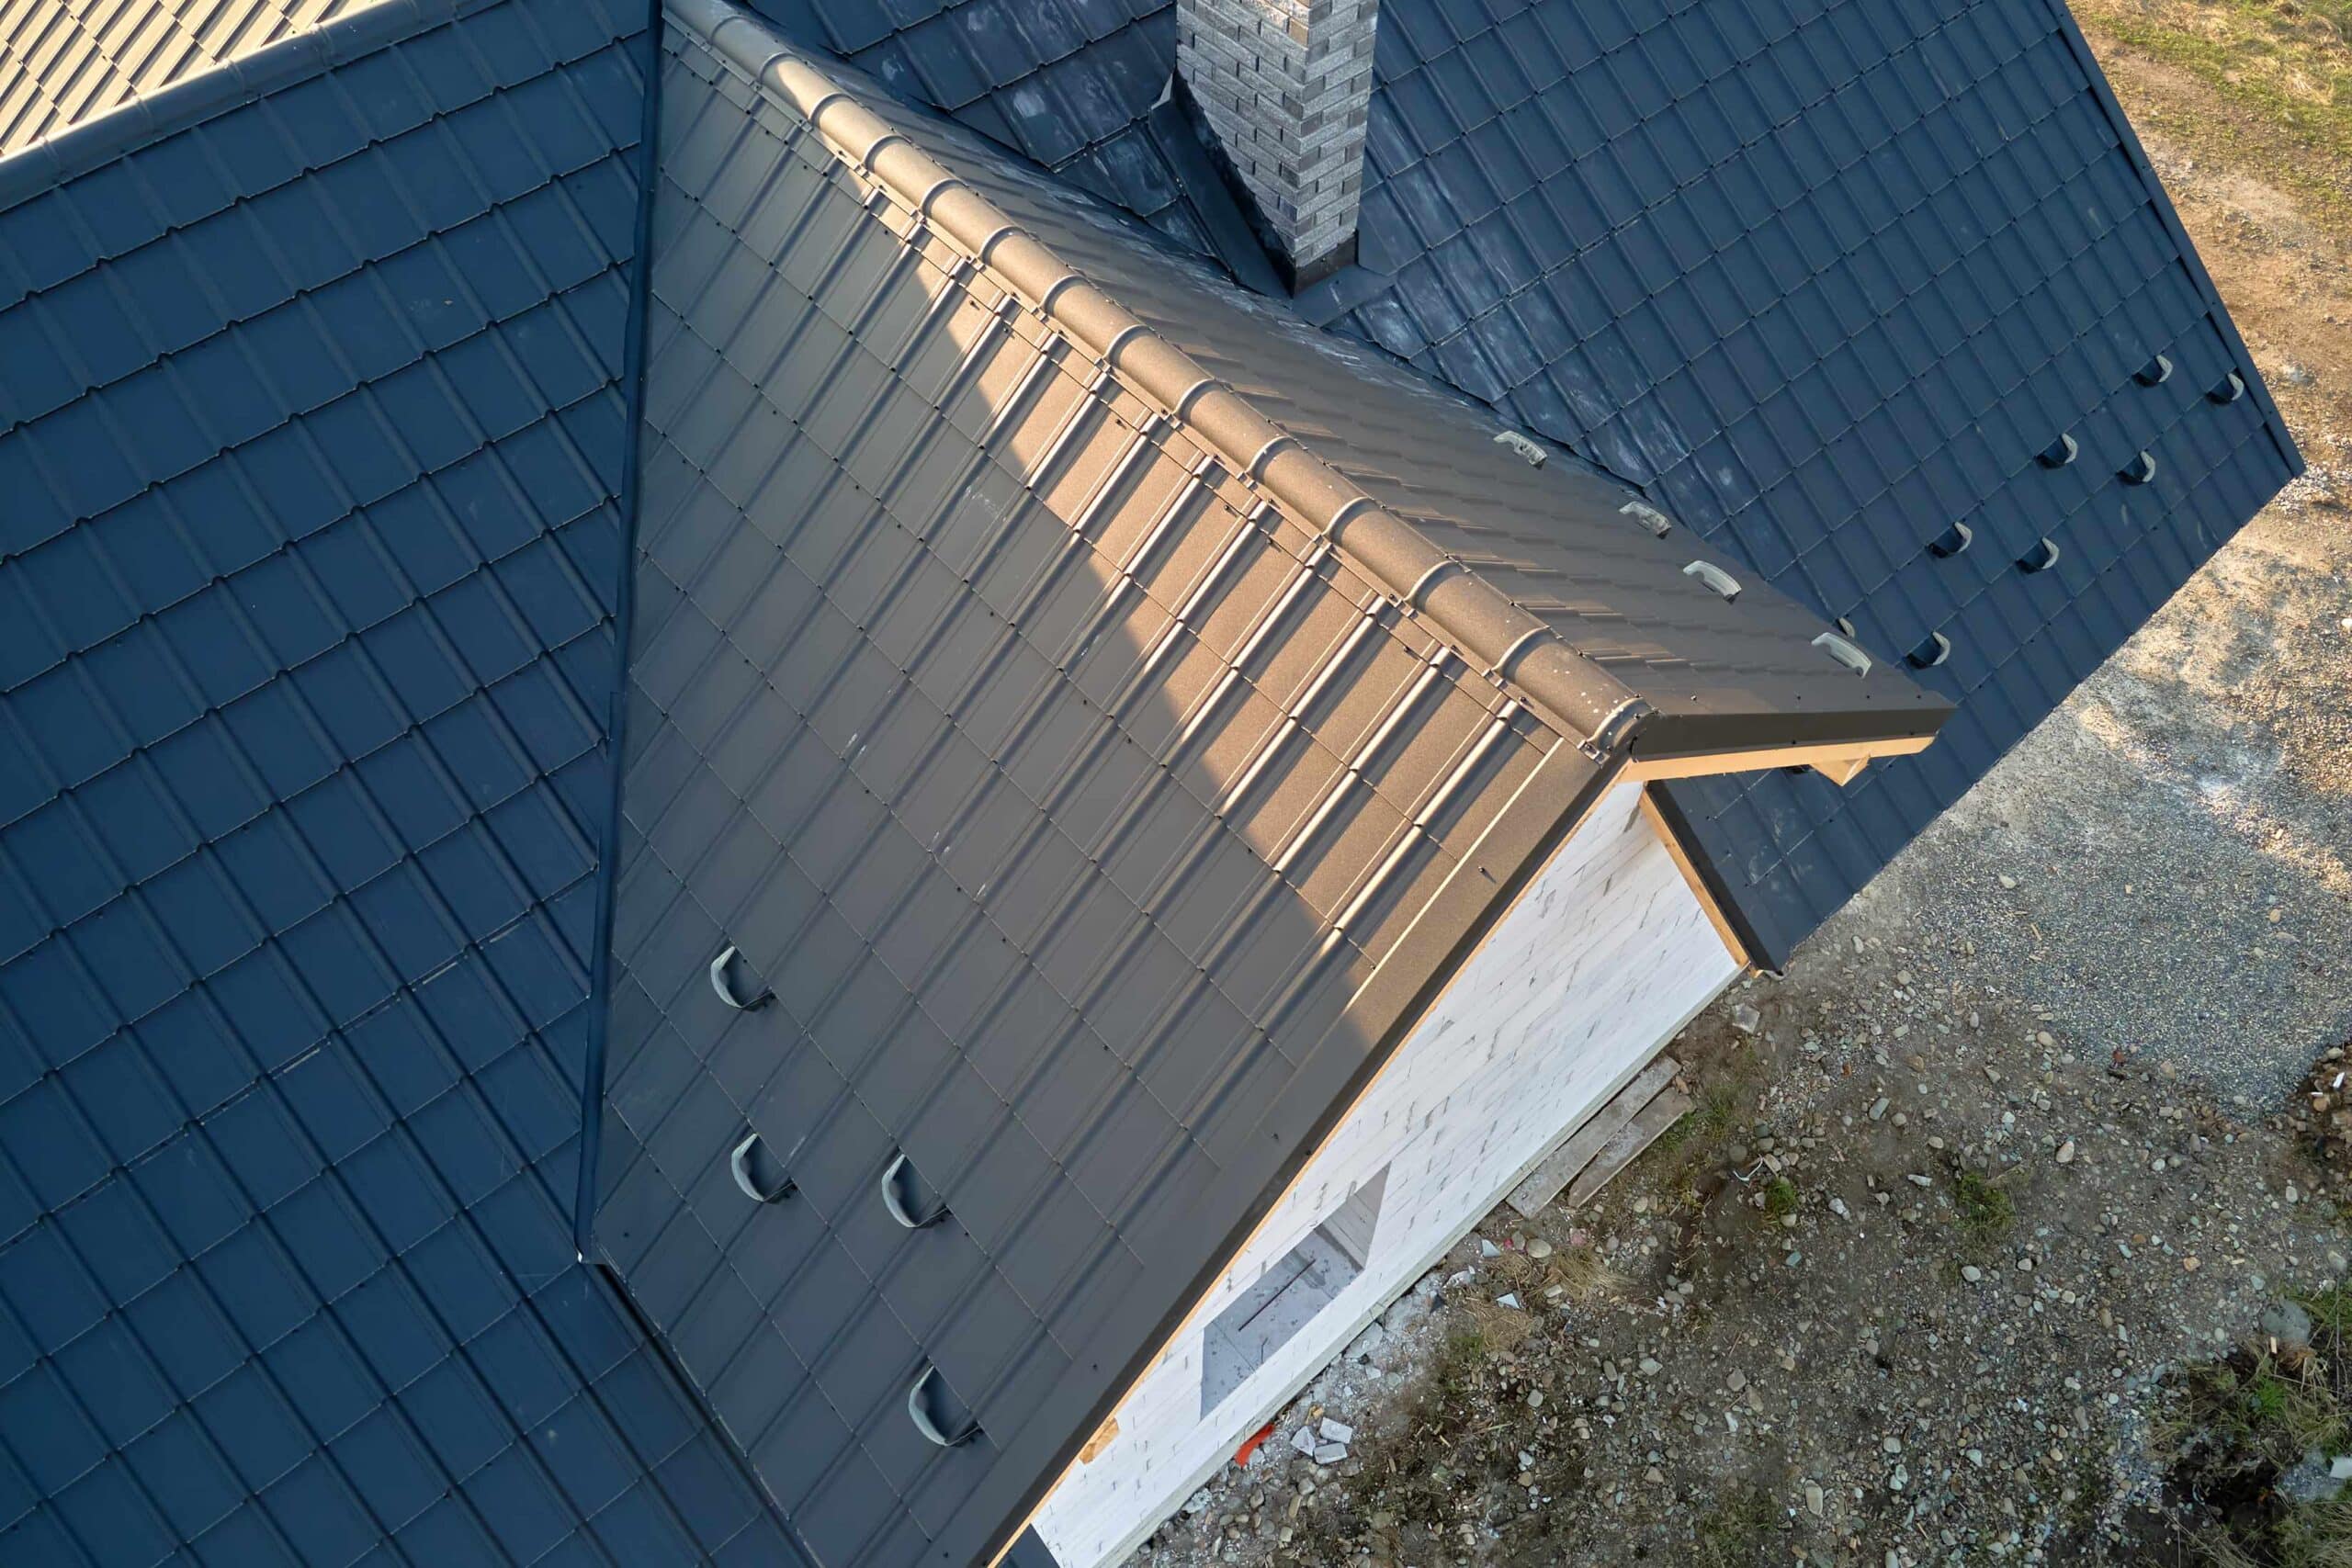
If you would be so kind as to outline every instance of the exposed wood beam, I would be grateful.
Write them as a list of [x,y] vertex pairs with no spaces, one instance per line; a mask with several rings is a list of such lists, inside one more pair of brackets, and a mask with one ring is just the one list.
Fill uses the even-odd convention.
[[1749,968],[1762,967],[1736,932],[1689,854],[1689,851],[1660,813],[1647,786],[1643,789],[1640,799],[1640,809],[1668,852],[1724,944],[1736,960]]
[[1120,1435],[1120,1426],[1117,1417],[1114,1414],[1102,1425],[1077,1455],[1080,1463],[1091,1463]]
[[1801,766],[1814,767],[1841,784],[1849,783],[1872,758],[1915,754],[1932,743],[1933,735],[1903,738],[1859,744],[1851,741],[1646,759],[1637,756],[1627,764],[1626,776],[1644,782]]

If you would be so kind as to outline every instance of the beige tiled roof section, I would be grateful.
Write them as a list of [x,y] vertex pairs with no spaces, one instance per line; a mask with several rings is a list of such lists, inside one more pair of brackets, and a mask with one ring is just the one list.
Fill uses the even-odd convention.
[[111,109],[379,3],[375,0],[0,0],[0,157],[6,156]]
[[966,182],[840,87],[830,73],[791,52],[778,52],[775,35],[722,0],[684,0],[675,7],[722,51],[745,51],[738,62],[794,104],[844,161],[871,177],[878,192],[965,255],[982,259],[989,274],[1129,386],[1186,428],[1292,517],[1326,536],[1393,597],[1410,604],[1466,656],[1508,675],[1549,721],[1580,737],[1609,731],[1645,707],[1609,672],[1567,647],[1542,620],[1517,607],[1259,412],[1248,400],[1076,271]]
[[1931,734],[1949,706],[1882,663],[1856,677],[1820,649],[1826,629],[1813,615],[1677,529],[1663,538],[1630,519],[1629,492],[1565,457],[1542,469],[1498,445],[1496,421],[1193,271],[1057,190],[902,106],[824,57],[801,51],[725,0],[675,0],[672,9],[735,66],[799,113],[874,197],[997,283],[1346,561],[1468,661],[1561,733],[1620,754],[1733,751],[1815,741],[1857,742]]
[[[1391,1034],[1390,1023],[1582,807],[1600,765],[1204,436],[1064,323],[1073,291],[1032,298],[876,184],[797,107],[683,24],[669,31],[659,134],[613,961],[596,1243],[816,1556],[846,1568],[969,1564],[1059,1467],[1058,1449],[1211,1267]],[[718,1122],[754,1132],[797,1182],[792,1203],[747,1226]],[[904,1408],[917,1357],[983,1426],[952,1454],[921,1447]],[[874,1179],[903,1153],[953,1216],[916,1237],[880,1216]],[[715,1005],[707,965],[722,946],[773,998],[754,1017]]]

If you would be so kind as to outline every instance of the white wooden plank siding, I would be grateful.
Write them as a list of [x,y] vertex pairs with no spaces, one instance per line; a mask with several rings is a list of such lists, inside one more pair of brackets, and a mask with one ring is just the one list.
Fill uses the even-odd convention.
[[[1120,1434],[1099,1456],[1067,1473],[1034,1521],[1064,1568],[1114,1564],[1514,1186],[1567,1128],[1612,1095],[1738,972],[1669,854],[1636,810],[1638,785],[1624,784],[1604,800],[1464,967],[1118,1415]],[[1365,1268],[1319,1314],[1204,1416],[1201,1411],[1203,1327],[1385,1167],[1389,1173]]]

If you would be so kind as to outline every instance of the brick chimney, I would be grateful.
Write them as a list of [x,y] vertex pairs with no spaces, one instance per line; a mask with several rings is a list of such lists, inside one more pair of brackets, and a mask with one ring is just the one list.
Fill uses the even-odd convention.
[[1220,153],[1254,202],[1261,225],[1296,288],[1353,260],[1378,0],[1177,0],[1179,77]]

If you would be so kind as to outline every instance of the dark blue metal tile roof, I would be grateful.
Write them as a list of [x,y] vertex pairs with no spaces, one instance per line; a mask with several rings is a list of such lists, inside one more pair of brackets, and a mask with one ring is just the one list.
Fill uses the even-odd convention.
[[12,1564],[205,1562],[792,1562],[795,1551],[611,1287],[576,1261],[570,1225],[597,861],[610,784],[605,741],[621,531],[616,500],[644,41],[634,0],[505,0],[371,51],[168,130],[171,96],[55,143],[76,162],[11,162],[0,192],[0,1560]]
[[[1674,785],[1675,805],[1763,957],[1781,957],[2055,705],[2297,469],[2298,458],[2179,224],[2064,7],[2055,0],[1645,0],[1609,6],[1385,0],[1379,24],[1358,265],[1307,291],[1300,307],[1597,460],[1826,618],[1849,618],[1874,653],[1897,660],[1946,636],[1951,661],[1921,678],[1963,704],[1961,721],[1919,759],[1877,766],[1849,791],[1787,773]],[[876,57],[887,80],[1020,147],[1018,98],[1063,46],[996,31],[987,68],[943,96],[923,85],[971,45],[940,24],[974,9],[948,5],[900,29],[870,0],[806,0],[825,21],[803,36]],[[1164,180],[1124,164],[1099,164],[1080,183],[1141,214],[1165,211]],[[1131,0],[1117,14],[1149,37],[1173,7]],[[1967,554],[1942,558],[1927,547],[1957,521],[1974,533]],[[2055,473],[2035,457],[2070,431],[2083,456]],[[2046,536],[2061,550],[2054,572],[2018,573]],[[2229,408],[2204,400],[2233,371],[2249,393]],[[2154,389],[2134,378],[2163,354],[2175,373]],[[2156,460],[2153,484],[2122,480],[2144,449]],[[1059,127],[1064,111],[1033,93],[1023,102]],[[1138,132],[1148,98],[1119,101]]]
[[[390,0],[292,47],[266,51],[0,166],[0,1559],[28,1562],[443,1561],[798,1562],[799,1547],[633,1312],[571,1252],[580,1084],[589,1037],[627,480],[627,363],[643,45],[633,0]],[[1636,479],[1715,543],[1891,658],[1946,636],[1951,657],[1920,678],[1962,702],[1939,745],[1845,790],[1789,774],[1678,784],[1667,800],[1767,956],[1798,941],[2132,631],[2292,470],[2293,449],[2070,22],[2049,0],[1749,0],[1739,6],[1485,7],[1387,0],[1360,265],[1317,287],[1306,308]],[[762,0],[791,28],[1199,249],[1215,243],[1164,108],[1170,17],[1157,0],[1021,6]],[[911,1353],[883,1320],[836,1322],[875,1254],[847,1236],[788,1285],[795,1332],[829,1346],[803,1397],[748,1456],[764,1472],[840,1457],[796,1526],[829,1554],[910,1559],[954,1498],[899,1516],[904,1456],[843,1438]],[[1073,1259],[1046,1247],[1002,1258],[1006,1292],[966,1311],[943,1362],[1014,1342]],[[631,1281],[652,1311],[678,1313],[703,1251],[681,1244]],[[730,1108],[676,1086],[663,1142],[702,1151]],[[806,1151],[813,1187],[851,1181],[873,1139],[842,1134]],[[648,753],[633,776],[646,788],[687,781],[691,760]],[[1078,1126],[1080,1097],[1038,1090],[1023,1112]],[[969,1188],[969,1220],[1003,1229],[993,1179]],[[676,1189],[646,1181],[646,1221],[673,1218]],[[729,635],[765,636],[757,606],[732,607]],[[1955,521],[1974,531],[1961,553],[1928,547]],[[672,694],[678,732],[711,719]]]
[[748,6],[797,42],[828,50],[865,70],[907,101],[937,108],[1091,193],[1117,203],[1196,252],[1214,253],[1226,195],[1194,189],[1190,164],[1200,152],[1182,119],[1151,113],[1170,86],[1175,58],[1175,15],[1171,0],[748,0]]
[[[1819,626],[1764,589],[1730,606],[1623,510],[1627,492],[1561,457],[1540,469],[1498,441],[1494,416],[1264,302],[967,130],[907,108],[868,80],[710,0],[673,10],[651,245],[643,454],[594,1241],[820,1561],[882,1568],[989,1562],[1418,1012],[1415,999],[1449,972],[1623,760],[1580,740],[1634,681],[1665,705],[1907,733],[1941,715],[1897,675],[1863,682],[1809,643]],[[1486,575],[1577,592],[1478,643],[1463,599],[1419,592],[1441,540],[1479,561],[1459,583],[1492,631],[1507,606]],[[1574,697],[1599,708],[1572,728],[1542,658],[1596,643]],[[1374,513],[1429,543],[1379,558],[1350,523]],[[928,1398],[969,1440],[933,1447],[909,1411]],[[1566,570],[1541,518],[1591,547]],[[1289,483],[1277,433],[1323,478]]]
[[[1678,517],[1888,659],[1951,641],[1949,661],[1917,677],[1962,705],[1938,742],[1918,757],[1878,763],[1843,792],[1815,774],[1771,773],[1677,783],[1668,792],[1763,957],[1781,958],[2107,656],[2296,470],[2298,459],[2221,305],[2064,7],[2047,0],[1756,0],[1598,6],[1385,0],[1380,21],[1359,266],[1301,303],[1638,483]],[[2039,455],[2069,434],[2080,457],[2054,470]],[[2208,399],[2234,372],[2250,391],[2229,407]],[[1936,553],[1954,522],[1973,534],[1962,553]],[[2047,538],[2060,550],[2054,570],[2025,572]],[[2153,483],[2126,477],[2145,451],[2155,461]]]

